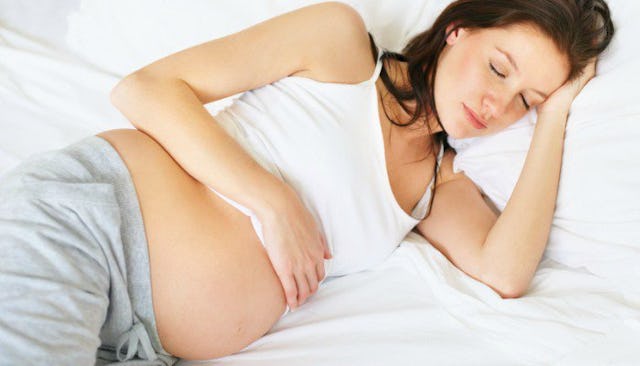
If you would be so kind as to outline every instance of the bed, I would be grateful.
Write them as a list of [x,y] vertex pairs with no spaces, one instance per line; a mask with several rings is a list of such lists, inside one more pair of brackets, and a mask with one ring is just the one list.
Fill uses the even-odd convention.
[[[327,279],[303,307],[281,319],[266,335],[234,355],[203,362],[179,361],[180,366],[202,365],[255,366],[295,365],[640,365],[640,160],[640,44],[635,38],[640,32],[640,3],[633,0],[608,0],[618,31],[613,43],[598,65],[598,75],[574,102],[568,122],[559,195],[548,247],[527,294],[519,299],[503,299],[485,285],[463,274],[421,236],[411,232],[387,261],[360,273]],[[317,1],[180,0],[52,0],[26,1],[0,0],[0,165],[0,175],[34,153],[63,147],[81,138],[108,129],[133,127],[109,102],[109,91],[122,76],[160,57],[183,48],[234,32],[264,19]],[[534,111],[503,132],[490,137],[449,141],[458,151],[453,169],[464,170],[499,209],[503,209],[512,191],[525,158],[535,119]],[[360,12],[377,42],[387,49],[397,51],[414,34],[427,27],[450,0],[348,0]],[[212,114],[233,101],[235,96],[206,105]]]

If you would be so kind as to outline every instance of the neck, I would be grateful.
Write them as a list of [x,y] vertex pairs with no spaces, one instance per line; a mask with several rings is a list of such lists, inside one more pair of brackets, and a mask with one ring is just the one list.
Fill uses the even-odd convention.
[[[437,133],[442,131],[442,129],[433,115],[426,116],[426,112],[422,114],[414,124],[406,127],[400,127],[392,124],[392,127],[402,129],[408,139],[422,139],[426,136]],[[410,121],[411,115],[404,110],[396,99],[389,92],[380,77],[376,82],[381,93],[382,103],[390,117],[396,122],[400,124],[405,124]],[[392,83],[401,90],[411,88],[408,73],[408,63],[393,59],[385,59],[385,69]],[[408,101],[404,103],[412,110],[415,106],[415,101]],[[427,123],[430,129],[425,128],[425,123]]]
[[[434,117],[429,120],[431,132],[425,127],[426,118],[420,118],[413,124],[403,127],[394,125],[385,115],[383,107],[391,119],[400,124],[405,124],[410,121],[411,115],[405,111],[385,87],[383,81],[379,77],[375,84],[379,93],[380,115],[380,121],[384,136],[388,162],[402,165],[422,161],[431,155],[432,146],[432,135],[442,130]],[[388,67],[387,71],[393,84],[400,88],[406,87],[409,83],[406,71],[406,63],[392,60],[396,63]],[[414,108],[415,102],[407,102],[409,109]]]

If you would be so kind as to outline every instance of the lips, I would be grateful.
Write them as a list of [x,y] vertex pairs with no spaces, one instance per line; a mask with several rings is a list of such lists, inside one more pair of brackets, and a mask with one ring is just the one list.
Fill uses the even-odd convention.
[[483,129],[487,128],[486,122],[485,122],[478,117],[474,112],[463,103],[463,105],[467,119],[476,129]]

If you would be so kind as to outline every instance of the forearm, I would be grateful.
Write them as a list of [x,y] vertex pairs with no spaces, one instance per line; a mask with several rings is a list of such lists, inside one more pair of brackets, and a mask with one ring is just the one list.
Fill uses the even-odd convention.
[[186,83],[178,79],[157,79],[138,75],[134,75],[116,85],[111,95],[112,102],[131,122],[135,127],[151,136],[193,177],[197,180],[261,215],[274,204],[271,200],[281,194],[286,187],[282,182],[259,165],[212,117]]
[[533,138],[519,179],[505,208],[488,234],[481,251],[482,281],[491,284],[497,290],[509,297],[519,296],[526,290],[536,270],[547,243],[555,208],[559,181],[564,140],[564,136],[567,114],[560,112],[549,115],[540,115],[536,125]]

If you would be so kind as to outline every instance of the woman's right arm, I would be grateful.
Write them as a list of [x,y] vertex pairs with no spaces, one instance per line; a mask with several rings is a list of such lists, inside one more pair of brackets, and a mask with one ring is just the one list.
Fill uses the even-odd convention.
[[[203,104],[264,85],[299,71],[313,68],[320,73],[329,71],[328,66],[337,64],[341,54],[354,51],[354,45],[364,44],[368,46],[368,37],[361,19],[353,9],[341,3],[324,3],[310,6],[273,18],[234,34],[198,45],[168,56],[142,68],[125,77],[111,92],[112,103],[139,129],[152,137],[195,179],[251,209],[262,221],[267,249],[275,269],[282,282],[289,306],[293,309],[317,289],[317,282],[324,277],[323,258],[330,255],[314,220],[292,189],[265,170],[246,153],[218,124],[205,108]],[[366,38],[365,42],[353,40],[357,36]]]

